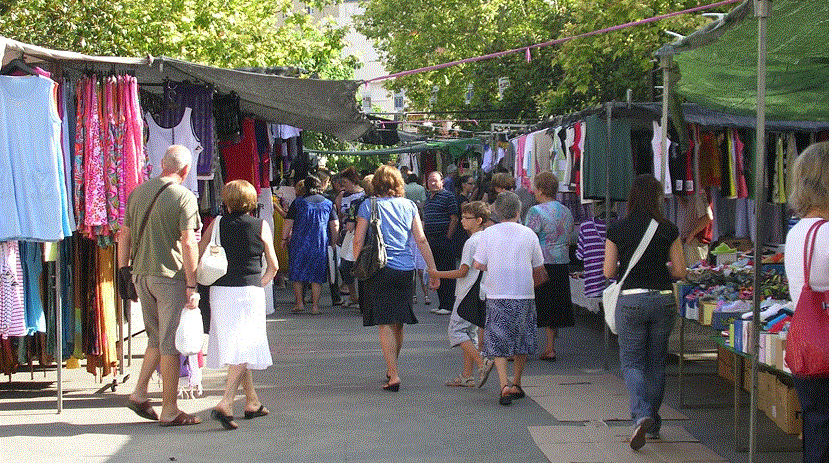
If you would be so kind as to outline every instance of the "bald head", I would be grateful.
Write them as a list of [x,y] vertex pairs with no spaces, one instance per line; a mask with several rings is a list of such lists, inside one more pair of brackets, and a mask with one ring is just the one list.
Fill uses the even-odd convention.
[[182,145],[171,145],[167,150],[162,160],[163,173],[167,175],[175,173],[180,173],[191,165],[192,157],[190,150]]

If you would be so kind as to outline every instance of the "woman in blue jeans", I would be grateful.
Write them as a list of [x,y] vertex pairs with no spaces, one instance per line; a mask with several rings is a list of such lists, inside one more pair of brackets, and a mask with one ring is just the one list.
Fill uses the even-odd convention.
[[630,394],[630,406],[634,429],[629,445],[636,451],[644,445],[646,436],[657,438],[662,423],[658,411],[662,402],[664,390],[664,367],[669,338],[676,316],[676,308],[672,291],[672,278],[681,279],[686,273],[683,250],[677,227],[663,216],[663,191],[661,183],[650,174],[642,174],[635,179],[628,198],[629,216],[609,226],[607,233],[604,270],[605,277],[612,278],[624,274],[652,219],[659,222],[655,234],[639,260],[630,271],[624,283],[615,314],[622,373]]
[[[796,215],[801,218],[787,234],[785,248],[785,268],[792,300],[797,304],[806,280],[804,265],[804,251],[807,233],[812,226],[819,227],[815,232],[815,247],[809,272],[809,284],[812,291],[823,292],[829,291],[829,242],[829,224],[814,225],[824,220],[829,220],[829,168],[829,141],[809,145],[794,162],[789,202]],[[829,388],[829,378],[814,378],[794,376],[793,378],[803,413],[803,462],[829,462]]]

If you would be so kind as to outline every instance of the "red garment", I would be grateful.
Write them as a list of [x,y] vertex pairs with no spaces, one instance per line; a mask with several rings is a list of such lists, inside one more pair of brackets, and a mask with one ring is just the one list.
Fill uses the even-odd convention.
[[259,169],[259,156],[257,152],[257,147],[255,135],[255,124],[254,119],[245,117],[242,124],[243,132],[241,139],[236,143],[229,141],[220,141],[219,144],[225,167],[225,173],[224,180],[226,183],[234,180],[241,179],[248,181],[255,187],[258,195],[261,189]]

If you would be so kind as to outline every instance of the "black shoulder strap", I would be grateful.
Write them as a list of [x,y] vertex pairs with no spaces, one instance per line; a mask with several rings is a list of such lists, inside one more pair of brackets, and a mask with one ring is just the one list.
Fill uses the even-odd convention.
[[143,217],[141,225],[136,236],[135,246],[133,249],[134,251],[131,255],[131,261],[137,253],[138,248],[140,244],[141,237],[147,221],[155,203],[162,192],[168,187],[175,182],[171,181],[163,185],[155,195]]

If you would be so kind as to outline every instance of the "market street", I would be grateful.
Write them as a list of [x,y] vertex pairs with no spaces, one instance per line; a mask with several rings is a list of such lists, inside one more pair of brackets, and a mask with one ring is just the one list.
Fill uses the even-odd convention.
[[[422,303],[414,309],[420,324],[405,326],[401,365],[402,386],[398,394],[380,390],[385,373],[376,329],[363,327],[358,309],[324,306],[322,315],[290,314],[289,291],[279,291],[277,310],[266,322],[275,365],[253,375],[259,395],[272,414],[252,420],[239,419],[244,402],[236,401],[237,431],[226,431],[208,414],[223,392],[224,373],[205,370],[204,397],[179,401],[181,409],[198,414],[204,422],[195,426],[164,428],[138,417],[123,405],[137,375],[141,357],[133,360],[133,377],[115,391],[97,392],[101,387],[85,369],[63,370],[66,390],[63,414],[55,415],[54,370],[36,371],[33,383],[25,368],[13,376],[16,391],[0,382],[0,436],[4,444],[4,461],[155,462],[183,461],[192,462],[518,462],[627,460],[658,461],[674,455],[673,461],[747,461],[748,453],[734,453],[731,408],[678,410],[676,363],[669,364],[665,403],[687,419],[665,419],[662,443],[648,443],[637,455],[624,442],[630,432],[629,421],[605,421],[591,418],[610,400],[617,411],[626,411],[627,400],[619,374],[615,343],[610,358],[610,372],[603,371],[604,351],[599,317],[577,309],[576,327],[563,329],[557,342],[558,362],[528,361],[524,384],[528,396],[505,408],[497,403],[498,379],[494,372],[483,389],[445,386],[444,382],[459,373],[461,352],[448,349],[446,330],[449,316],[432,315]],[[731,384],[716,376],[716,363],[706,362],[687,366],[686,403],[731,403]],[[764,453],[769,446],[799,447],[798,438],[781,432],[760,411],[757,461],[798,462],[800,452]],[[585,376],[596,386],[555,399],[555,379],[577,379]],[[748,408],[742,407],[742,445],[747,444]],[[133,342],[133,353],[143,353],[145,337],[139,334]],[[159,408],[160,389],[154,379],[150,388]],[[558,407],[584,403],[583,410],[557,411]],[[568,421],[556,420],[558,413],[584,415]],[[578,387],[586,382],[562,381],[558,388]],[[598,386],[612,390],[603,397]]]

